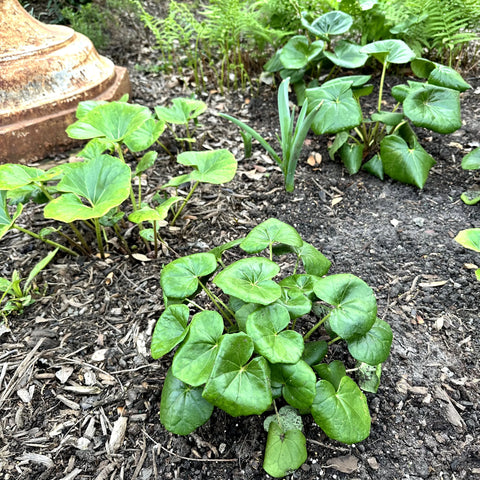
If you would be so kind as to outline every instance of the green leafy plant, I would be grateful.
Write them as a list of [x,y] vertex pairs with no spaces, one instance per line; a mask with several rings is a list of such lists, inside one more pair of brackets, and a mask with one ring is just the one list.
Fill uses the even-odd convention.
[[[270,219],[251,230],[246,237],[215,248],[209,252],[192,254],[175,260],[163,268],[160,279],[166,306],[155,327],[151,344],[152,357],[157,359],[176,349],[162,391],[159,419],[168,430],[181,435],[189,434],[208,420],[216,406],[233,416],[258,415],[268,411],[272,412],[265,425],[268,432],[264,468],[271,476],[280,477],[300,467],[307,457],[301,414],[309,413],[329,437],[345,443],[356,443],[369,436],[370,418],[366,398],[354,380],[349,376],[342,360],[329,357],[329,363],[324,363],[330,346],[344,340],[350,354],[358,363],[358,368],[365,364],[371,365],[378,378],[381,363],[388,357],[393,334],[387,323],[377,317],[377,306],[373,290],[359,278],[349,274],[327,275],[331,263],[312,245],[304,241],[293,227],[275,219]],[[224,253],[237,246],[249,256],[225,265]],[[280,263],[274,260],[279,255],[292,255],[294,262],[288,273],[281,271]],[[201,306],[196,298],[201,293],[206,294],[210,305]],[[285,402],[290,407],[276,409]],[[190,319],[192,307],[197,311]],[[266,251],[267,257],[256,255]]]
[[34,302],[31,292],[35,289],[34,280],[39,273],[44,269],[57,253],[58,248],[51,252],[44,258],[34,266],[24,283],[17,270],[13,271],[11,279],[0,277],[0,292],[4,292],[0,298],[0,312],[4,318],[13,312],[22,313],[24,308],[30,305]]
[[[192,167],[192,172],[175,178],[162,187],[175,187],[192,182],[193,186],[185,199],[178,196],[160,198],[158,206],[149,205],[142,201],[142,175],[155,164],[158,154],[151,150],[144,153],[137,163],[133,172],[125,160],[125,151],[133,155],[144,151],[159,141],[159,137],[165,128],[165,121],[154,117],[149,109],[140,105],[126,103],[126,98],[117,102],[98,102],[90,101],[80,103],[76,113],[78,120],[67,128],[67,132],[72,138],[90,140],[78,154],[84,161],[60,165],[46,171],[36,168],[9,164],[0,166],[0,238],[12,229],[17,229],[69,254],[78,255],[77,251],[88,256],[92,251],[84,233],[94,233],[100,256],[105,257],[105,247],[109,240],[107,229],[113,229],[125,251],[131,255],[130,249],[122,234],[119,224],[124,221],[125,213],[120,209],[125,207],[133,211],[127,216],[130,221],[139,225],[141,237],[150,252],[150,243],[154,244],[154,255],[158,255],[159,227],[164,226],[170,209],[178,202],[183,200],[181,207],[174,213],[173,224],[200,183],[222,184],[231,180],[235,174],[237,166],[234,156],[226,150],[217,150],[204,152],[184,152],[176,158],[181,165]],[[37,233],[20,226],[17,221],[23,209],[23,204],[30,200],[45,204],[43,216],[69,225],[77,239],[71,237],[59,228],[49,227]],[[160,116],[166,117],[170,123],[183,123],[188,129],[188,122],[197,118],[206,108],[205,103],[187,99],[178,99],[173,109],[157,109]],[[67,240],[72,248],[65,247],[47,237],[56,232]],[[17,206],[15,212],[10,214],[9,204]],[[134,188],[135,178],[139,179],[136,194]],[[125,205],[126,198],[130,198],[131,208]],[[152,228],[144,228],[144,223],[152,224]]]
[[289,79],[287,78],[281,84],[278,91],[278,104],[280,127],[280,136],[279,140],[282,151],[282,156],[280,157],[269,143],[257,132],[246,124],[235,118],[225,114],[219,114],[224,118],[228,119],[238,126],[247,134],[243,136],[246,146],[245,151],[250,151],[250,143],[252,137],[260,143],[277,163],[281,169],[285,179],[285,188],[288,193],[294,191],[294,177],[297,163],[306,137],[317,112],[321,105],[319,103],[308,115],[307,112],[309,106],[308,101],[304,103],[295,124],[295,110],[290,111],[288,93]]
[[[367,84],[369,76],[340,77],[326,82],[319,87],[306,89],[306,97],[311,108],[319,102],[324,102],[312,123],[312,130],[317,134],[336,134],[333,144],[329,151],[332,158],[337,151],[350,174],[355,173],[361,168],[383,179],[384,173],[394,179],[423,188],[429,172],[435,161],[421,146],[411,125],[422,127],[444,134],[452,133],[461,127],[460,102],[460,93],[470,87],[454,69],[415,56],[414,52],[402,41],[394,39],[374,42],[361,48],[360,52],[374,58],[382,64],[382,68],[377,103],[377,111],[369,117],[364,117],[359,98],[372,92],[373,86]],[[413,71],[419,77],[427,80],[423,83],[408,80],[407,84],[393,87],[391,93],[398,102],[391,111],[383,110],[383,94],[386,71],[391,64],[400,65],[410,63]]]

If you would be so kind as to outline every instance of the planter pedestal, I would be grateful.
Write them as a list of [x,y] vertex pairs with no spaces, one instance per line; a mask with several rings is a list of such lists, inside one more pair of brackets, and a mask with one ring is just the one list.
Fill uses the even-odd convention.
[[0,163],[9,162],[28,163],[72,147],[77,143],[66,135],[65,130],[75,119],[75,110],[81,100],[115,100],[130,92],[130,82],[125,68],[117,67],[108,59],[99,55],[88,38],[64,26],[43,24],[29,15],[16,0],[0,0]]

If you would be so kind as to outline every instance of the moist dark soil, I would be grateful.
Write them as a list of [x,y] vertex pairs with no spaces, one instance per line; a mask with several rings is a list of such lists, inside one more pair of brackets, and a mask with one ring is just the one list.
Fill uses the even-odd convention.
[[[240,236],[271,216],[292,225],[332,261],[331,273],[353,273],[367,282],[376,292],[379,315],[393,328],[394,338],[390,357],[383,366],[382,382],[377,394],[367,394],[372,417],[371,437],[356,445],[345,445],[328,439],[310,417],[304,418],[309,460],[288,479],[433,479],[452,480],[480,478],[480,283],[475,280],[474,269],[480,257],[452,240],[460,230],[480,226],[479,206],[466,206],[460,199],[461,192],[480,183],[480,173],[460,169],[461,158],[479,144],[480,118],[480,79],[465,78],[473,87],[461,96],[464,126],[452,135],[439,135],[417,128],[422,145],[437,161],[423,190],[387,179],[382,181],[363,172],[351,177],[339,162],[328,159],[327,147],[332,138],[308,136],[299,164],[293,194],[285,193],[281,171],[257,144],[250,159],[245,159],[239,130],[216,115],[221,111],[239,116],[272,141],[278,131],[275,89],[263,84],[247,90],[221,93],[213,86],[197,96],[209,106],[195,135],[195,149],[229,148],[238,159],[238,171],[233,181],[223,186],[201,185],[175,227],[161,230],[166,244],[157,260],[140,248],[136,259],[124,254],[113,240],[105,261],[95,257],[72,258],[59,253],[36,280],[40,291],[35,303],[0,327],[0,479],[61,480],[266,479],[262,466],[266,436],[262,416],[232,418],[216,408],[210,420],[193,434],[181,437],[164,430],[158,415],[162,385],[172,357],[154,361],[148,352],[152,331],[163,307],[159,277],[162,266],[178,256],[204,251]],[[134,41],[116,45],[105,53],[130,70],[134,101],[152,107],[195,92],[191,77],[143,72],[134,66],[156,63],[151,41],[138,24]],[[9,277],[16,268],[25,278],[34,264],[46,255],[48,249],[23,234],[11,232],[0,243],[0,276]],[[172,176],[182,173],[180,166],[160,149],[158,162],[143,182],[147,200]],[[37,230],[49,224],[39,207],[27,205],[19,223]],[[46,159],[41,165],[73,160],[75,152]],[[388,87],[406,79],[397,77],[387,78]],[[128,241],[136,243],[136,230],[132,227]],[[173,151],[177,145],[166,135],[166,142]]]

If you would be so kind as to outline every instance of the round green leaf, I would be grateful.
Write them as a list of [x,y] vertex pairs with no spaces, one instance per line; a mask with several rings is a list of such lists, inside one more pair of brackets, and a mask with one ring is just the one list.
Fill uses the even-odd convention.
[[195,170],[189,174],[189,179],[195,181],[214,184],[222,184],[231,181],[235,175],[237,167],[237,163],[232,153],[224,149],[196,152],[189,151],[180,153],[177,158],[178,163],[184,165],[193,167]]
[[180,435],[187,435],[206,422],[210,417],[213,411],[214,406],[202,397],[202,388],[194,388],[176,379],[169,369],[162,390],[160,409],[160,419],[165,428],[171,432]]
[[270,371],[266,360],[262,357],[257,357],[247,363],[253,352],[254,345],[252,339],[244,333],[224,335],[221,340],[217,357],[211,374],[204,388],[203,397],[232,416],[261,414],[270,407],[272,400],[270,385]]
[[282,288],[282,294],[280,298],[276,301],[276,304],[280,305],[287,309],[289,313],[291,321],[293,320],[307,314],[311,311],[312,307],[312,303],[310,299],[299,289],[287,288],[289,289]]
[[347,340],[357,336],[365,334],[372,326],[376,319],[377,308],[376,301],[373,291],[362,279],[350,274],[336,274],[317,280],[314,287],[315,295],[320,299],[335,307],[329,314],[329,324],[332,330],[340,337]]
[[429,85],[424,85],[423,88],[419,88],[412,91],[408,94],[403,103],[404,113],[416,126],[428,128],[436,132],[447,134],[455,131],[462,126],[460,111],[460,95],[458,91],[446,88]]
[[477,252],[480,252],[480,228],[471,228],[473,229],[468,229],[460,231],[457,235],[454,240],[466,248],[470,249]]
[[279,283],[282,289],[289,289],[298,290],[302,292],[306,297],[312,300],[314,296],[313,290],[314,286],[314,276],[307,274],[296,274],[285,278]]
[[338,42],[333,53],[325,50],[324,55],[334,64],[344,68],[358,68],[364,65],[369,55],[360,52],[361,46],[344,40]]
[[380,154],[383,165],[384,173],[396,180],[422,188],[426,182],[430,168],[437,162],[415,141],[411,147],[407,143],[403,138],[397,135],[389,135],[382,140],[380,147]]
[[311,407],[316,391],[316,377],[314,371],[305,361],[301,360],[294,364],[271,364],[271,374],[272,382],[283,384],[283,389],[282,391],[284,399],[292,406],[300,410],[306,410]]
[[328,85],[306,90],[306,96],[308,100],[308,105],[312,108],[323,100],[323,103],[315,117],[311,127],[312,131],[318,135],[330,133],[336,133],[345,130],[349,130],[360,124],[362,120],[362,113],[359,105],[353,94],[351,86],[351,82],[345,81],[346,82],[333,83]]
[[271,218],[253,228],[240,244],[240,246],[246,253],[256,253],[268,248],[275,243],[281,243],[292,246],[301,247],[304,242],[294,227],[291,226],[274,218]]
[[322,361],[328,352],[328,344],[325,340],[306,342],[302,358],[308,365],[312,366],[317,364]]
[[300,430],[289,430],[285,432],[274,420],[270,425],[267,440],[263,468],[269,475],[275,478],[280,478],[285,476],[289,473],[298,469],[307,459],[306,439]]
[[123,141],[131,152],[139,152],[147,149],[153,145],[158,139],[165,129],[166,125],[163,121],[156,121],[152,118],[149,118],[137,128],[125,136]]
[[131,213],[128,218],[131,222],[139,224],[146,221],[151,222],[156,221],[158,227],[164,221],[168,214],[170,207],[175,203],[183,199],[179,197],[174,196],[169,198],[157,207],[153,208],[145,206]]
[[385,125],[392,126],[396,126],[403,121],[404,117],[402,113],[383,111],[378,112],[371,115],[371,121],[384,123]]
[[150,110],[146,107],[140,105],[130,104],[123,102],[108,102],[110,103],[100,104],[80,117],[82,118],[69,126],[66,130],[67,134],[72,138],[79,139],[89,139],[99,137],[104,137],[113,142],[118,143],[122,141],[136,130],[147,120],[152,116]]
[[155,107],[155,112],[158,118],[168,123],[175,124],[186,125],[191,120],[197,117],[207,110],[207,106],[203,101],[187,98],[176,98],[172,100],[172,107],[167,107],[159,106]]
[[214,272],[217,267],[217,262],[215,256],[209,253],[197,253],[177,259],[171,262],[163,268],[161,273],[160,282],[163,292],[166,297],[183,299],[195,293],[199,285],[197,280]]
[[304,67],[323,51],[323,41],[316,41],[312,43],[303,35],[298,35],[291,38],[281,50],[279,58],[284,68],[291,69],[300,69]]
[[461,163],[462,169],[469,170],[473,170],[480,169],[480,147],[478,147],[470,152],[470,153],[464,156]]
[[214,282],[224,293],[235,296],[247,303],[257,303],[263,305],[268,305],[281,297],[281,287],[271,279],[279,273],[280,267],[275,263],[263,257],[256,257],[238,260],[223,270],[215,277]]
[[310,275],[321,276],[326,275],[330,269],[331,263],[323,254],[312,245],[306,242],[303,242],[301,248],[294,248],[294,250],[300,258],[303,264],[306,273]]
[[174,357],[172,365],[172,371],[175,376],[189,385],[198,386],[205,383],[210,375],[214,363],[218,352],[218,347],[224,328],[223,319],[217,312],[205,310],[195,315],[192,319],[186,340],[180,347]]
[[189,315],[189,308],[185,305],[178,304],[168,306],[157,321],[152,337],[151,348],[151,352],[152,358],[157,359],[169,352],[184,339],[188,331],[187,326]]
[[359,171],[362,164],[363,156],[364,144],[352,144],[346,143],[339,149],[339,153],[343,163],[350,174],[355,174]]
[[311,411],[313,417],[315,421],[325,433],[331,438],[347,444],[357,443],[365,439],[369,435],[371,421],[367,403],[365,396],[351,378],[344,376],[341,381],[337,392],[331,383],[323,379],[317,383],[316,392]]
[[339,35],[347,32],[353,24],[353,18],[348,14],[339,10],[327,12],[327,13],[314,20],[310,25],[303,16],[301,20],[302,24],[305,28],[316,36],[328,41],[331,35]]
[[273,304],[256,310],[249,315],[246,324],[246,332],[253,339],[255,346],[255,351],[264,357],[271,363],[296,363],[300,360],[304,347],[303,338],[299,333],[292,330],[284,330],[290,322],[290,316],[288,310],[284,307],[277,304]]
[[324,363],[313,366],[314,370],[318,373],[321,378],[327,381],[333,385],[335,389],[338,389],[341,381],[346,374],[346,369],[343,363],[339,360],[335,360],[329,364]]
[[364,86],[371,78],[371,75],[349,75],[347,76],[337,77],[333,79],[327,81],[322,84],[322,87],[325,87],[340,84],[346,83],[346,82],[351,84],[352,88]]
[[382,180],[384,179],[384,175],[383,164],[380,155],[376,154],[370,159],[362,165],[362,170],[366,171]]
[[152,151],[148,151],[150,152],[145,153],[137,165],[136,169],[135,170],[135,175],[138,176],[153,166],[158,156],[158,152]]
[[119,205],[129,196],[131,185],[131,172],[129,167],[119,159],[108,155],[103,155],[88,161],[84,162],[77,168],[68,170],[56,187],[59,192],[65,192],[47,204],[44,210],[44,216],[68,223],[78,220],[83,220],[102,217],[111,209]]
[[450,67],[433,62],[422,58],[419,58],[412,61],[411,66],[414,73],[419,77],[428,79],[428,83],[430,84],[453,89],[461,92],[465,91],[471,87],[462,77],[457,71]]
[[404,64],[409,62],[416,58],[416,54],[410,49],[406,43],[401,40],[395,39],[390,39],[386,40],[381,40],[368,44],[361,48],[360,52],[366,54],[371,55],[383,64],[385,62],[397,64]]
[[376,365],[384,362],[388,358],[393,337],[392,331],[388,323],[378,318],[372,327],[366,334],[347,341],[348,349],[351,355],[356,359],[370,365]]
[[0,165],[0,190],[14,190],[31,184],[37,182],[43,182],[48,180],[55,175],[49,175],[44,171],[38,168],[28,167],[24,165],[10,164]]

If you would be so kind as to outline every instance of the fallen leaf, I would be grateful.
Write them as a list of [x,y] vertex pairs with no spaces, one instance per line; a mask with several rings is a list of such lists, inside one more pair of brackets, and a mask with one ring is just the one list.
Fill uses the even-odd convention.
[[331,204],[332,207],[336,205],[342,201],[343,199],[343,197],[342,197],[337,196],[332,199]]
[[430,288],[437,287],[445,285],[445,284],[449,282],[447,280],[443,280],[441,281],[427,282],[423,282],[419,284],[420,287],[425,288]]
[[112,432],[108,444],[110,452],[113,453],[117,451],[121,447],[123,443],[127,427],[128,417],[120,416],[115,422],[113,426]]
[[464,266],[466,269],[475,270],[479,268],[477,265],[470,263],[465,263]]
[[355,456],[351,455],[344,456],[338,457],[327,460],[327,464],[333,468],[343,473],[349,474],[355,472],[358,468],[358,460]]
[[150,258],[143,254],[137,253],[133,253],[132,256],[135,260],[143,262],[150,262],[151,260]]
[[107,349],[99,349],[94,352],[91,357],[91,361],[96,362],[100,362],[104,361],[106,357],[106,352],[109,350]]

